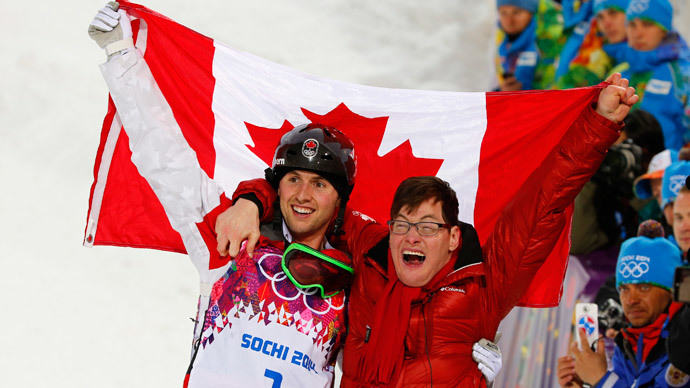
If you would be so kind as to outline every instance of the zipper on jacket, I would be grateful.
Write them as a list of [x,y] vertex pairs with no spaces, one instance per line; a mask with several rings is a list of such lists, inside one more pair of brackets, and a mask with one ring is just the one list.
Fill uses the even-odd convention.
[[429,366],[430,382],[431,388],[433,388],[433,374],[429,351],[429,344],[428,339],[427,326],[425,312],[425,308],[431,306],[431,299],[435,293],[431,293],[427,298],[423,304],[422,302],[421,310],[423,319],[424,331],[425,351],[427,359]]

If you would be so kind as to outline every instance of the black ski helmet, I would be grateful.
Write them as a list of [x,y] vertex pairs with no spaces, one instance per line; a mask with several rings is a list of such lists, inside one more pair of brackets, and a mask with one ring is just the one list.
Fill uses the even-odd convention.
[[344,134],[337,129],[320,124],[313,123],[298,126],[283,135],[275,152],[271,168],[266,170],[266,179],[277,189],[279,182],[286,173],[293,170],[304,170],[313,172],[320,175],[331,183],[339,194],[343,205],[347,200],[353,189],[356,175],[356,161],[353,143]]

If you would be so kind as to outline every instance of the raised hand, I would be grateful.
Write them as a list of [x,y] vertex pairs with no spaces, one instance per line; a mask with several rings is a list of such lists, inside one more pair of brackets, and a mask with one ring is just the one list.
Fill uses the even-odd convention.
[[609,85],[600,92],[599,99],[597,105],[596,112],[603,116],[609,120],[617,123],[622,122],[627,115],[633,105],[639,100],[639,96],[635,93],[635,89],[629,86],[629,82],[626,78],[622,78],[621,73],[614,73],[605,80]]
[[129,17],[125,11],[119,9],[119,3],[115,1],[111,1],[98,11],[88,28],[88,34],[100,47],[105,49],[106,53],[109,57],[114,54],[129,47],[133,47],[131,23]]

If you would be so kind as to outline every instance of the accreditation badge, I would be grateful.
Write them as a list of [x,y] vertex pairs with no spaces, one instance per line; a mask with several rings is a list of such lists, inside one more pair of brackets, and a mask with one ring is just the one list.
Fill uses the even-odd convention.
[[669,364],[665,376],[666,383],[671,387],[682,387],[690,381],[690,376],[687,374],[681,371],[672,364]]

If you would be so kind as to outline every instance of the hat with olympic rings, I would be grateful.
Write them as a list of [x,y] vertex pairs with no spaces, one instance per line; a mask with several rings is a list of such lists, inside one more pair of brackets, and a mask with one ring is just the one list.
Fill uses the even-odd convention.
[[673,286],[675,268],[683,263],[680,249],[667,239],[662,237],[651,238],[644,236],[629,238],[622,244],[616,267],[616,287],[625,284],[651,284],[662,288],[671,291]]
[[690,176],[690,161],[684,160],[680,160],[669,165],[664,171],[662,181],[662,199],[661,208],[663,209],[674,202],[677,195],[681,187],[685,185],[685,181],[688,176]]

